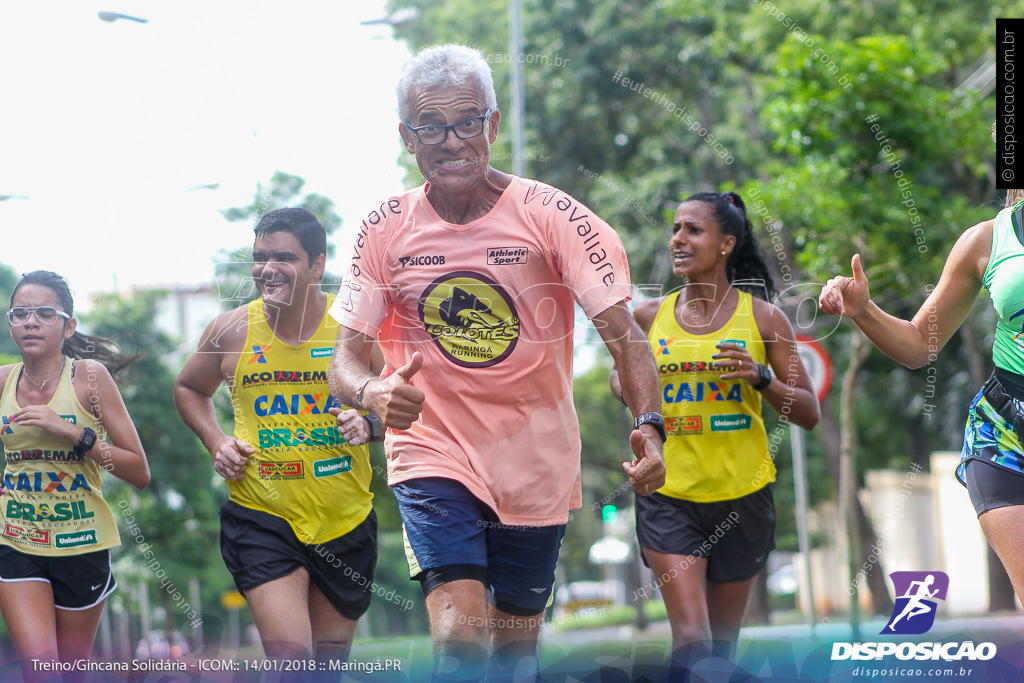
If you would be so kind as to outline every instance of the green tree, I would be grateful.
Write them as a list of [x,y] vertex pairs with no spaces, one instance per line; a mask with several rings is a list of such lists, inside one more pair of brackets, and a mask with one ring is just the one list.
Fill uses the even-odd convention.
[[[150,291],[127,298],[106,294],[93,300],[93,311],[84,319],[91,333],[115,339],[125,354],[142,354],[116,381],[145,448],[152,475],[149,487],[142,493],[113,478],[105,485],[106,496],[119,521],[122,543],[116,555],[120,578],[126,588],[141,581],[147,585],[153,606],[163,606],[168,618],[166,626],[179,628],[187,634],[194,632],[180,600],[173,597],[175,590],[191,603],[188,593],[191,578],[200,579],[205,617],[226,620],[219,598],[222,591],[234,588],[219,553],[219,506],[228,496],[209,465],[209,457],[202,445],[180,420],[172,402],[175,375],[162,359],[175,349],[172,340],[155,326],[156,312],[166,292]],[[132,591],[126,589],[120,599],[129,610],[139,610]]]
[[[908,318],[930,290],[954,241],[962,229],[991,215],[992,210],[977,205],[993,188],[985,186],[986,165],[982,152],[989,147],[986,122],[994,116],[990,104],[973,92],[952,90],[937,56],[901,36],[874,35],[847,41],[815,38],[815,43],[832,62],[859,75],[857,88],[847,88],[818,60],[809,60],[805,44],[791,37],[776,54],[779,78],[772,80],[772,98],[761,117],[777,136],[780,157],[771,164],[772,178],[761,190],[771,199],[774,217],[789,233],[795,261],[812,282],[823,282],[834,273],[849,272],[849,256],[858,250],[866,261],[874,299],[881,307]],[[857,419],[858,395],[866,390],[874,399],[875,387],[897,383],[904,371],[885,362],[876,385],[863,382],[871,347],[858,332],[842,326],[826,345],[844,344],[849,351],[840,394],[839,451],[832,453],[834,474],[844,483],[839,502],[849,505],[851,534],[869,557],[875,537],[854,493],[858,486],[855,465],[892,466],[900,451],[889,446],[879,450],[885,459],[858,456],[862,422]],[[890,607],[882,570],[869,575],[877,613]],[[925,437],[920,407],[915,415],[902,408],[895,409]],[[850,564],[858,568],[864,560],[854,553]],[[836,423],[827,410],[824,424]]]
[[[749,198],[756,191],[762,210],[754,224],[787,290],[779,301],[801,331],[823,339],[839,370],[831,396],[823,403],[823,422],[807,442],[811,453],[824,454],[837,479],[843,464],[857,481],[865,468],[906,466],[907,455],[922,464],[929,452],[957,446],[966,402],[986,373],[985,341],[992,325],[982,304],[932,366],[944,380],[937,395],[929,396],[925,373],[912,373],[879,356],[848,323],[815,317],[811,301],[827,277],[847,271],[853,251],[864,254],[878,303],[896,315],[911,316],[937,279],[945,253],[960,230],[994,214],[1002,194],[994,190],[988,127],[994,112],[991,95],[960,87],[991,56],[994,17],[1021,15],[1024,3],[886,2],[792,0],[782,3],[663,1],[540,0],[523,4],[524,54],[535,56],[525,70],[528,174],[556,185],[581,199],[618,229],[629,252],[634,281],[654,295],[674,287],[664,249],[665,225],[678,199],[696,190],[737,189]],[[489,54],[508,52],[505,2],[395,0],[394,7],[418,6],[419,21],[400,31],[414,51],[433,42],[465,42]],[[507,64],[494,65],[499,104],[507,108]],[[886,608],[886,588],[880,580],[872,586],[878,611]],[[862,538],[870,542],[873,532],[862,514]],[[886,150],[871,126],[876,125],[891,142]],[[792,535],[780,514],[780,540]],[[467,23],[447,21],[452,16],[471,17]],[[780,465],[780,491],[788,472]],[[819,484],[811,501],[826,494]],[[715,154],[727,148],[731,161]]]
[[[0,264],[0,301],[5,307],[9,305],[13,291],[20,278],[15,270],[5,264]],[[19,352],[10,334],[10,326],[6,314],[0,322],[0,354],[8,354],[12,356],[19,356]]]
[[598,568],[589,562],[588,555],[590,547],[603,536],[601,510],[606,505],[613,505],[623,511],[632,508],[632,489],[620,464],[632,458],[628,445],[628,436],[632,428],[632,420],[624,406],[611,394],[608,381],[611,364],[607,353],[602,352],[598,363],[574,380],[574,402],[579,419],[582,445],[581,472],[583,491],[583,508],[573,512],[572,521],[568,524],[560,560],[567,581],[600,579]]

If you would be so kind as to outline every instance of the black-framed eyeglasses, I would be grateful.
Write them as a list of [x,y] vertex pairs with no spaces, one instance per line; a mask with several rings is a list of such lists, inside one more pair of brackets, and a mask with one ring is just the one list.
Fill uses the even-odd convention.
[[446,139],[450,129],[460,139],[470,139],[478,136],[483,132],[485,123],[494,111],[488,108],[483,115],[471,117],[449,124],[430,124],[418,127],[413,127],[408,122],[404,124],[410,131],[414,133],[421,144],[428,145],[442,144]]
[[51,325],[55,323],[60,316],[66,319],[71,319],[70,315],[63,311],[51,306],[41,306],[37,307],[15,307],[6,312],[11,325],[20,326],[25,324],[33,313],[39,322],[46,325]]

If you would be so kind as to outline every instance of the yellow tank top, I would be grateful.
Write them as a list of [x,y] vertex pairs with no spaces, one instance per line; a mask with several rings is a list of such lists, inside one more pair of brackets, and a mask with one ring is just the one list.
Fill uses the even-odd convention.
[[[3,528],[0,541],[16,550],[33,555],[60,556],[75,555],[109,548],[121,544],[114,517],[101,492],[101,466],[87,455],[73,453],[74,444],[37,427],[18,426],[10,421],[10,416],[20,409],[16,396],[16,388],[23,366],[20,362],[12,368],[0,397],[1,434],[5,455],[4,486],[8,491],[0,500]],[[93,429],[99,441],[105,438],[104,426],[77,400],[72,383],[75,361],[67,359],[55,393],[47,406],[72,424]]]
[[[240,505],[279,516],[289,523],[302,543],[317,544],[348,533],[365,519],[372,508],[371,477],[368,446],[350,447],[337,429],[335,417],[327,411],[336,405],[327,385],[327,374],[338,325],[326,312],[309,341],[296,347],[277,339],[265,318],[262,298],[249,303],[247,338],[233,378],[232,399],[235,415],[235,436],[257,449],[242,481],[227,480],[230,499]],[[327,309],[335,297],[329,295]]]
[[765,347],[754,318],[751,295],[741,291],[735,313],[721,329],[702,335],[684,331],[676,320],[675,309],[679,293],[667,296],[662,302],[648,336],[659,373],[663,412],[669,437],[663,451],[667,470],[666,484],[658,493],[695,502],[710,502],[734,499],[750,494],[774,480],[776,471],[769,451],[761,411],[761,394],[743,380],[722,381],[719,377],[726,371],[712,366],[717,344],[730,340],[743,345],[756,363],[767,364]]

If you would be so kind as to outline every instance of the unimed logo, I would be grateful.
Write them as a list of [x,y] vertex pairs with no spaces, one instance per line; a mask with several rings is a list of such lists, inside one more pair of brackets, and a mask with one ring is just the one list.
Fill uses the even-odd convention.
[[314,478],[321,478],[351,471],[352,467],[352,457],[348,455],[329,459],[315,461],[313,464]]
[[54,538],[56,548],[69,548],[87,545],[97,544],[96,530],[87,530],[82,532],[64,533],[56,534]]

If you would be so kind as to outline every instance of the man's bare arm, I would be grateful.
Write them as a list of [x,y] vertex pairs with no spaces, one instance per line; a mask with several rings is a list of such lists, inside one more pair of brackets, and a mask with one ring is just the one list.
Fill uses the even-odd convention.
[[[660,413],[661,405],[657,372],[646,337],[633,318],[623,301],[594,316],[594,322],[615,362],[623,398],[634,417],[650,412]],[[662,442],[660,432],[651,425],[642,425],[630,435],[630,445],[636,458],[630,463],[623,463],[623,467],[636,491],[643,495],[653,492],[664,485],[666,473],[662,455]]]

